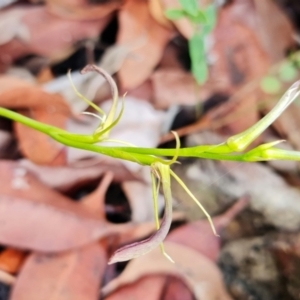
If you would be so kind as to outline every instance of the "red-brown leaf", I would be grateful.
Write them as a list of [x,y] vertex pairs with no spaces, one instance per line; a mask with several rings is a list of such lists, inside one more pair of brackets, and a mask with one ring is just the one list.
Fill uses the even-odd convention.
[[15,284],[14,284],[10,298],[12,300],[65,300],[94,300],[98,299],[99,290],[101,281],[106,265],[106,254],[103,248],[99,244],[95,243],[80,249],[65,253],[52,255],[46,254],[34,253],[29,257],[19,275]]

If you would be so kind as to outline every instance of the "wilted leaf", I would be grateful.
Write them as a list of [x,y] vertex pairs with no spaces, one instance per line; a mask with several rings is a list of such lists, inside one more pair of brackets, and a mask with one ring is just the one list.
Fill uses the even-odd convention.
[[69,191],[76,187],[81,186],[85,183],[99,178],[107,172],[109,171],[114,173],[114,180],[119,181],[127,180],[131,180],[135,179],[129,171],[124,167],[120,164],[116,165],[112,164],[106,164],[105,161],[99,159],[98,161],[88,160],[80,165],[79,162],[77,166],[68,165],[70,166],[45,166],[37,165],[28,160],[21,160],[14,166],[16,167],[18,166],[25,169],[30,172],[34,175],[42,182],[48,186],[60,191],[64,192]]
[[[0,93],[1,97],[0,102],[0,106],[22,110],[23,113],[32,118],[64,129],[67,118],[71,115],[69,107],[61,96],[57,94],[49,94],[41,90],[39,87],[22,80],[6,76],[2,76],[0,79]],[[19,142],[19,147],[26,157],[37,163],[64,164],[65,160],[65,156],[62,152],[63,146],[52,140],[45,135],[23,125],[17,122],[15,125],[16,132]],[[53,114],[55,114],[55,118],[53,118]]]
[[131,49],[130,53],[125,60],[118,74],[120,81],[121,87],[129,90],[138,86],[146,80],[151,74],[161,58],[165,47],[167,43],[171,38],[172,32],[159,24],[152,18],[149,12],[147,2],[137,0],[133,0],[127,2],[119,13],[119,28],[117,40],[117,43],[121,45],[130,45]]
[[42,299],[47,300],[97,300],[101,281],[106,265],[106,254],[104,249],[99,244],[95,243],[70,252],[59,254],[46,254],[34,253],[30,255],[20,273],[13,287],[10,298],[12,300],[26,300],[24,299],[38,300]]

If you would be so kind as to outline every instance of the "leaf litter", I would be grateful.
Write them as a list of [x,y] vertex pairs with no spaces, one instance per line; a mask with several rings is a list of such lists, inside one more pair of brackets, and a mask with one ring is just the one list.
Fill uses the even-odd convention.
[[[211,214],[220,237],[213,236],[207,220],[199,220],[202,216],[172,185],[172,192],[176,202],[173,229],[166,239],[165,248],[176,264],[171,264],[157,249],[124,265],[120,264],[107,267],[109,258],[118,247],[145,239],[155,232],[151,199],[150,179],[142,167],[59,145],[45,136],[20,124],[0,119],[0,132],[0,282],[12,286],[10,295],[2,299],[99,299],[100,295],[109,300],[126,299],[172,300],[209,299],[244,299],[254,297],[258,299],[297,299],[299,276],[299,189],[289,183],[299,182],[296,165],[216,163],[185,160],[175,167]],[[286,56],[288,50],[296,51],[297,29],[275,1],[237,0],[217,6],[217,24],[205,43],[205,54],[209,75],[207,82],[197,88],[191,74],[187,46],[194,29],[188,19],[168,20],[165,14],[166,9],[180,8],[181,1],[174,0],[70,1],[48,0],[38,5],[33,1],[8,5],[0,13],[0,49],[0,106],[7,107],[39,121],[79,134],[93,131],[99,123],[88,106],[75,95],[65,74],[71,68],[75,85],[82,94],[105,110],[111,106],[111,97],[104,81],[90,73],[83,76],[79,72],[89,60],[102,67],[115,78],[124,96],[125,108],[120,124],[112,131],[111,139],[125,141],[140,147],[158,147],[163,140],[173,140],[173,136],[164,135],[167,124],[172,124],[182,138],[182,145],[212,143],[216,135],[223,137],[240,132],[253,124],[273,107],[275,102],[291,83],[299,79],[297,56]],[[266,142],[272,137],[286,139],[287,147],[299,150],[298,131],[298,105],[296,101],[260,140]],[[121,187],[110,200],[107,190],[116,185]],[[246,218],[259,215],[260,225],[256,227]],[[279,82],[276,95],[267,82]],[[114,223],[107,221],[108,213],[114,211]],[[246,222],[251,223],[251,234],[242,226]],[[188,106],[194,117],[185,115]],[[211,130],[203,139],[202,130]],[[223,100],[215,103],[216,94]],[[172,112],[181,111],[176,118]],[[159,211],[163,215],[161,200]],[[82,116],[82,111],[91,114]]]

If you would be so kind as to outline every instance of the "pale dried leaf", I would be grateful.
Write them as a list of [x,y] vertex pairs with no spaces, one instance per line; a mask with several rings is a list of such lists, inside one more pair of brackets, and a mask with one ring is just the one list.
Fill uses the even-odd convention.
[[104,249],[99,244],[95,243],[71,252],[51,255],[48,254],[34,253],[30,255],[22,269],[13,287],[10,297],[11,300],[26,300],[24,299],[38,300],[42,299],[47,300],[94,300],[98,299],[99,288],[106,265],[106,254]]
[[128,1],[122,8],[119,14],[119,26],[120,26],[117,39],[117,43],[121,45],[125,44],[133,45],[130,53],[125,60],[118,74],[120,81],[121,87],[129,90],[138,86],[146,80],[151,74],[161,58],[165,47],[172,35],[171,31],[160,25],[152,18],[149,11],[147,2],[136,0]]
[[194,294],[197,300],[213,300],[217,299],[228,300],[232,299],[226,291],[222,280],[222,276],[217,266],[208,259],[190,248],[177,244],[169,242],[165,242],[165,251],[174,259],[175,263],[172,263],[164,257],[158,248],[154,250],[147,255],[138,258],[130,262],[129,263],[123,273],[103,288],[103,295],[110,294],[123,286],[132,283],[146,275],[157,274],[167,274],[177,276],[183,280]]

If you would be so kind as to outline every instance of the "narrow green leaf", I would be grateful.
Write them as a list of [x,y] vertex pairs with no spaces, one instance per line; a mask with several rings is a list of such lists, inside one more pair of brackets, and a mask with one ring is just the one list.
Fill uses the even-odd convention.
[[185,14],[183,10],[177,9],[169,9],[164,12],[164,13],[167,18],[171,20],[177,20],[185,16]]
[[205,15],[206,22],[205,26],[203,28],[203,34],[207,34],[208,33],[215,27],[216,21],[216,10],[214,5],[208,5],[203,11],[204,17]]
[[189,46],[189,52],[191,60],[191,66],[192,72],[198,84],[202,84],[206,81],[208,74],[205,57],[204,40],[204,36],[200,33],[195,33],[188,42]]
[[196,15],[194,16],[189,15],[188,17],[190,21],[196,24],[203,24],[207,23],[207,20],[205,14],[200,10],[198,10]]
[[188,14],[192,16],[196,16],[198,11],[198,7],[197,0],[179,0],[179,2],[184,11]]

